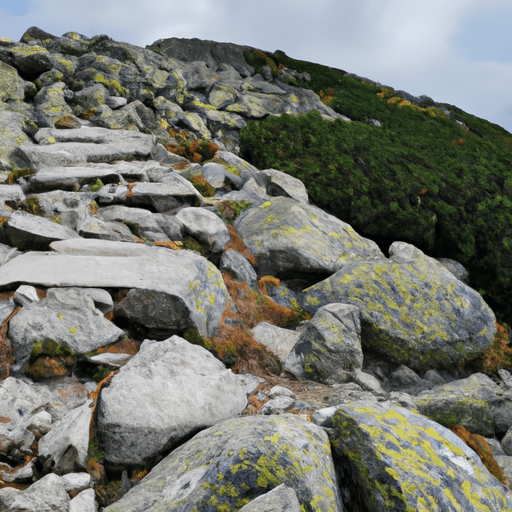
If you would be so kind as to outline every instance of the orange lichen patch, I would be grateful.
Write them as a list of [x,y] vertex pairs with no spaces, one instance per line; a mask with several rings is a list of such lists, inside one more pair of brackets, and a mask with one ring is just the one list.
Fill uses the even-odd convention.
[[133,198],[133,189],[136,185],[136,183],[132,183],[128,185],[128,190],[126,196],[126,198]]
[[31,484],[8,483],[0,479],[0,489],[3,488],[9,487],[23,491],[29,488]]
[[104,313],[104,318],[112,322],[114,317],[114,313],[113,310],[112,310],[105,314]]
[[232,249],[238,252],[247,258],[248,261],[253,265],[257,265],[257,262],[255,258],[249,251],[242,239],[238,235],[235,228],[231,225],[228,224],[227,227],[230,234],[230,241],[225,245],[224,251],[227,251],[228,249]]
[[135,355],[139,351],[140,347],[139,343],[135,341],[128,338],[124,338],[124,339],[112,345],[106,347],[102,347],[97,350],[97,353],[118,353]]
[[175,171],[179,171],[185,169],[190,164],[187,162],[178,162],[180,163],[173,164],[172,167]]
[[464,139],[458,138],[460,139],[455,139],[451,140],[451,144],[460,144],[464,143]]
[[506,480],[502,472],[495,459],[491,449],[485,438],[477,434],[473,434],[463,427],[459,425],[452,425],[449,429],[459,437],[471,448],[476,452],[489,472],[505,485],[506,485]]
[[181,250],[183,247],[183,242],[179,241],[157,241],[153,243],[157,246],[161,246],[166,247],[173,250]]
[[129,290],[130,289],[119,289],[117,293],[116,302],[120,302],[128,294]]
[[37,358],[35,362],[31,364],[28,370],[28,373],[35,381],[52,378],[66,375],[72,368],[75,362],[74,356],[58,357],[43,356],[38,358]]
[[496,332],[493,344],[476,359],[473,364],[476,364],[477,370],[490,374],[494,373],[499,369],[506,368],[512,366],[512,347],[509,347],[508,342],[508,335],[506,329],[500,324],[496,323]]
[[1,301],[5,301],[10,300],[14,298],[14,291],[9,291],[11,292],[0,292],[0,299]]
[[47,291],[46,289],[36,288],[36,292],[39,299],[41,300],[46,297],[47,293]]
[[0,423],[9,423],[11,421],[10,418],[0,416]]

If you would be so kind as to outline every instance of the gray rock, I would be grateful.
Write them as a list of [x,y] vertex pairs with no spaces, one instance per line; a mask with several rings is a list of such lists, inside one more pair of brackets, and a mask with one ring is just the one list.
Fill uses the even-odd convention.
[[494,381],[484,374],[477,373],[467,378],[454,381],[423,392],[414,398],[419,411],[433,420],[446,426],[457,424],[461,425],[471,432],[488,437],[493,437],[495,433],[501,435],[508,431],[512,424],[512,392],[497,385]]
[[79,473],[69,473],[61,476],[64,487],[67,492],[74,492],[82,490],[87,488],[91,486],[92,482],[92,478],[90,474],[85,472],[81,472]]
[[222,195],[222,200],[229,200],[237,202],[244,202],[242,201],[250,202],[254,206],[259,206],[273,198],[267,195],[265,187],[258,185],[257,181],[253,178],[251,178],[246,182],[244,183],[243,187],[239,190],[232,191]]
[[[290,198],[273,198],[257,207],[252,207],[244,211],[235,224],[236,230],[250,251],[259,261],[258,271],[259,275],[269,274],[279,277],[292,273],[334,273],[349,262],[360,261],[385,261],[385,258],[375,243],[360,236],[347,224],[336,218],[327,214],[315,206],[300,203]],[[349,302],[342,300],[329,300],[329,302]]]
[[45,457],[45,464],[49,464],[53,461],[52,471],[57,474],[63,474],[75,471],[80,469],[85,470],[87,465],[90,426],[93,411],[92,406],[92,400],[88,400],[85,404],[71,411],[59,421],[54,424],[49,432],[39,440],[38,447],[39,456]]
[[216,155],[216,161],[222,164],[226,164],[235,168],[244,184],[246,182],[251,178],[256,178],[260,180],[259,186],[267,184],[267,179],[263,182],[258,169],[233,153],[228,151],[219,150]]
[[155,143],[155,136],[140,133],[128,130],[109,130],[105,128],[94,127],[83,127],[79,129],[61,130],[39,130],[38,135],[38,145],[22,145],[17,150],[20,157],[31,167],[37,170],[46,167],[79,165],[88,162],[110,162],[129,157],[146,157],[151,154]]
[[504,486],[487,471],[480,459],[460,438],[447,429],[432,421],[407,409],[384,403],[355,402],[349,405],[341,405],[333,420],[333,449],[341,490],[347,510],[358,510],[461,510],[475,512],[483,508],[491,510],[502,510],[512,507],[512,499]]
[[126,224],[118,222],[106,222],[99,218],[90,216],[83,220],[77,227],[77,231],[80,236],[84,238],[89,238],[113,241],[135,242],[136,238],[130,229]]
[[246,282],[250,287],[255,288],[257,287],[257,280],[258,278],[256,272],[250,262],[241,254],[233,249],[229,249],[223,253],[220,262],[220,270],[225,270],[236,280],[242,282]]
[[282,196],[289,197],[299,202],[308,204],[309,200],[307,190],[304,184],[300,180],[281,171],[273,169],[262,170],[270,179],[270,184],[267,189],[268,193],[273,196]]
[[255,499],[240,509],[240,512],[300,512],[300,505],[295,492],[292,488],[288,487],[283,483],[267,493]]
[[9,245],[0,244],[0,266],[4,264],[18,256],[22,253],[15,248],[8,246]]
[[355,369],[351,374],[351,379],[363,389],[372,393],[377,396],[387,396],[387,392],[383,389],[379,380],[374,376],[359,369]]
[[60,477],[52,473],[50,473],[31,485],[27,490],[12,492],[11,489],[0,489],[0,504],[1,510],[21,512],[68,512],[70,505],[69,497],[65,490]]
[[176,218],[181,222],[183,226],[184,234],[188,234],[192,236],[208,250],[214,253],[221,252],[230,239],[230,235],[228,229],[223,221],[211,211],[201,208],[183,208],[176,214]]
[[130,190],[127,196],[128,200],[128,204],[143,207],[148,207],[159,212],[163,212],[185,206],[195,204],[203,199],[201,194],[195,189],[191,183],[176,173],[170,173],[166,178],[165,182],[159,183],[136,183]]
[[67,115],[72,115],[73,111],[66,101],[66,90],[67,86],[62,82],[57,82],[42,88],[36,95],[34,99],[34,105],[38,114],[38,124],[41,126],[53,128],[56,122]]
[[14,300],[18,305],[23,306],[30,304],[30,303],[39,301],[39,298],[37,294],[37,290],[32,286],[26,285],[21,285],[16,291],[14,295]]
[[[4,103],[0,102],[0,170],[8,172],[15,168],[26,168],[26,161],[18,156],[18,144],[31,144],[32,142],[29,136],[25,132],[30,125],[32,125],[32,131],[37,130],[37,126],[31,120],[35,114],[31,116],[21,113],[10,111]],[[3,179],[8,178],[4,175]]]
[[456,261],[448,258],[437,258],[437,260],[447,268],[454,276],[465,284],[469,284],[468,281],[469,276],[468,272],[463,265]]
[[50,70],[52,66],[50,54],[46,49],[38,45],[29,45],[19,44],[11,49],[11,54],[14,67],[24,75],[38,75],[46,71]]
[[293,405],[294,401],[293,397],[285,396],[278,396],[269,400],[262,406],[260,410],[260,414],[268,415],[273,414],[283,414],[287,409]]
[[501,441],[501,446],[504,451],[506,455],[512,456],[512,427],[510,427]]
[[73,230],[67,227],[38,216],[19,210],[13,212],[4,228],[5,233],[12,245],[23,250],[46,250],[51,242],[59,240],[63,240],[75,238],[79,238],[79,235]]
[[102,314],[106,314],[113,309],[113,300],[110,294],[105,290],[97,288],[49,288],[47,291],[47,297],[49,298],[56,299],[65,304],[79,306],[86,304],[91,309],[96,308],[101,311]]
[[[86,114],[90,114],[94,112],[94,110],[106,103],[112,108],[108,101],[111,98],[108,91],[104,85],[98,83],[88,87],[85,87],[81,90],[75,92],[74,96],[71,102],[73,112],[78,116],[83,116]],[[126,98],[118,98],[124,101],[126,104]]]
[[25,199],[25,195],[21,186],[19,185],[0,185],[0,203],[5,211],[10,205],[14,206],[18,205]]
[[86,306],[69,305],[54,299],[46,297],[40,301],[26,305],[10,322],[8,334],[13,344],[13,350],[17,366],[21,367],[29,357],[34,344],[46,340],[52,340],[59,344],[65,344],[76,353],[83,354],[100,347],[114,343],[123,337],[123,331],[104,318],[101,312]]
[[99,400],[97,412],[97,426],[98,436],[107,460],[115,463],[138,464],[155,457],[175,444],[190,433],[212,425],[241,413],[246,404],[245,392],[239,380],[222,363],[203,348],[189,343],[177,336],[161,342],[146,340],[137,354],[111,380],[110,386],[104,389]]
[[0,60],[0,101],[4,102],[11,100],[23,101],[24,97],[24,88],[23,81],[18,74],[17,70],[6,63]]
[[305,378],[329,384],[345,381],[346,373],[362,367],[363,355],[361,347],[359,311],[357,307],[346,304],[336,304],[332,303],[322,307],[317,311],[312,319],[306,324],[289,355],[291,361],[301,360],[299,367],[295,364],[288,364],[288,359],[284,363],[285,368],[299,378]]
[[315,510],[341,512],[343,507],[336,483],[327,435],[322,429],[293,415],[251,416],[229,420],[201,432],[192,439],[172,452],[141,481],[117,502],[106,508],[105,512],[133,512],[161,504],[169,509],[179,505],[185,509],[206,510],[212,501],[228,510],[239,508],[234,504],[252,500],[283,484],[294,490],[301,506],[307,511],[314,499]]
[[349,303],[357,306],[361,309],[362,337],[363,345],[384,354],[395,362],[404,364],[417,371],[439,368],[453,369],[460,360],[476,357],[493,343],[495,328],[494,314],[478,293],[455,278],[445,267],[410,244],[395,242],[390,248],[391,258],[387,260],[342,263],[339,270],[332,276],[304,291],[303,307],[311,313],[324,304],[335,302]]
[[[251,331],[256,341],[276,356],[281,363],[285,363],[288,357],[300,336],[300,332],[278,327],[265,322],[261,322],[251,330]],[[284,369],[288,369],[286,365]]]
[[95,500],[95,494],[94,489],[86,489],[81,492],[77,495],[70,501],[69,508],[69,512],[97,512],[97,508]]
[[122,300],[115,305],[114,314],[115,319],[122,319],[143,338],[147,337],[154,339],[162,340],[176,334],[181,334],[194,325],[187,307],[182,298],[151,290],[137,289],[132,289]]
[[429,370],[424,374],[423,379],[429,381],[432,385],[437,386],[441,385],[446,384],[446,381],[440,373],[436,370]]
[[411,369],[404,365],[401,365],[388,376],[393,389],[397,389],[401,391],[405,391],[412,394],[416,394],[427,389],[430,389],[435,386],[429,380],[423,379],[415,372]]
[[216,332],[221,317],[230,300],[221,275],[216,267],[198,254],[191,251],[172,251],[165,248],[97,240],[78,239],[72,243],[51,245],[55,249],[67,252],[61,253],[27,253],[0,267],[0,287],[19,281],[51,287],[73,286],[98,288],[142,288],[166,293],[173,296],[181,297],[187,306],[192,320],[202,336],[211,336]]

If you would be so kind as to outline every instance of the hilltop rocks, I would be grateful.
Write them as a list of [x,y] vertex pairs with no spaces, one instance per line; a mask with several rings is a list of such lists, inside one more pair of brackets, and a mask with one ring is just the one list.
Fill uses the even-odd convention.
[[144,510],[156,502],[165,503],[166,508],[172,508],[179,503],[182,510],[203,509],[213,502],[230,509],[239,508],[283,483],[294,490],[301,506],[309,512],[314,510],[340,512],[343,508],[329,454],[330,448],[326,433],[321,428],[290,415],[285,415],[278,417],[250,417],[228,420],[202,432],[173,452],[157,465],[145,479],[114,504],[108,507],[105,512],[132,512]]
[[128,362],[112,380],[110,386],[103,391],[98,406],[97,426],[99,439],[108,460],[115,463],[138,464],[155,457],[175,444],[188,434],[215,424],[223,420],[240,414],[247,404],[242,384],[222,363],[203,348],[192,345],[181,338],[175,336],[161,342],[146,340],[137,355]]
[[328,274],[336,272],[343,265],[350,261],[381,260],[384,256],[375,243],[360,236],[347,224],[311,205],[298,202],[290,198],[278,197],[265,202],[256,208],[250,208],[243,213],[234,225],[250,252],[259,260],[258,271],[260,275],[269,274],[280,277],[293,274]]
[[328,278],[304,291],[304,307],[313,313],[322,305],[334,302],[348,303],[357,306],[361,311],[363,345],[387,354],[395,361],[419,371],[442,367],[451,368],[463,359],[475,357],[491,345],[496,331],[494,315],[479,294],[457,279],[441,264],[410,245],[396,241],[390,248],[390,260],[355,262],[340,265],[341,269]]

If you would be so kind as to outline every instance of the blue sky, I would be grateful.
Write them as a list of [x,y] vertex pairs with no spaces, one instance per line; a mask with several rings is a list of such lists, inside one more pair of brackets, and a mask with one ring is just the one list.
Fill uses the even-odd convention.
[[405,0],[261,0],[254,2],[239,0],[84,0],[77,2],[66,0],[0,0],[0,36],[17,41],[28,27],[35,25],[57,36],[69,31],[76,31],[88,36],[106,34],[114,39],[144,46],[160,38],[173,37],[199,38],[250,45],[268,51],[283,50],[290,56],[336,67],[417,95],[427,94],[437,101],[454,104],[466,111],[500,125],[512,133],[512,2],[508,0]]

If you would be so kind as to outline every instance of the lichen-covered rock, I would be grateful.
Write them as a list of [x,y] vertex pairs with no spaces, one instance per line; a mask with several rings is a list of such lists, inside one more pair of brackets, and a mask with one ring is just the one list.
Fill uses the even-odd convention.
[[379,261],[347,262],[332,276],[304,291],[304,308],[312,313],[322,305],[334,302],[349,303],[359,307],[361,311],[363,345],[385,354],[395,361],[419,371],[442,367],[451,368],[462,360],[477,356],[492,344],[496,330],[494,314],[478,293],[457,279],[441,264],[409,244],[395,242],[390,248],[390,258]]
[[115,463],[138,464],[154,458],[177,443],[190,433],[239,415],[246,406],[246,396],[241,381],[217,359],[204,348],[191,344],[176,335],[164,341],[158,342],[151,340],[144,341],[139,352],[113,377],[109,386],[103,390],[98,404],[97,419],[98,436],[107,460]]
[[407,409],[384,403],[355,402],[349,405],[340,406],[333,419],[334,436],[333,453],[342,493],[348,509],[355,512],[380,511],[408,511],[417,510],[446,512],[463,510],[468,512],[512,510],[512,499],[506,487],[490,474],[476,454],[458,437],[446,428]]
[[68,286],[114,288],[143,288],[149,290],[159,291],[182,298],[188,309],[191,318],[202,336],[209,337],[216,333],[223,313],[230,301],[228,293],[218,269],[203,257],[191,251],[172,251],[165,248],[125,243],[83,239],[77,238],[74,242],[52,247],[63,252],[29,252],[12,260],[0,267],[0,286],[8,286],[21,281],[30,284],[37,284],[50,287]]
[[346,381],[346,373],[362,367],[363,357],[360,335],[361,331],[358,307],[348,304],[329,304],[319,309],[314,316],[305,326],[285,362],[285,368],[299,378],[305,378],[329,384]]
[[240,509],[240,512],[300,512],[301,510],[299,501],[294,490],[284,484],[282,484],[265,494],[255,499]]
[[70,354],[77,353],[84,354],[95,349],[115,342],[123,337],[123,331],[104,318],[102,313],[94,307],[92,300],[88,304],[84,301],[82,306],[72,305],[47,297],[40,301],[28,304],[10,321],[8,334],[13,344],[13,349],[17,365],[21,367],[31,354],[36,357],[46,352],[45,343],[50,342],[58,346],[63,345],[61,352],[66,355],[71,348]]
[[17,100],[24,100],[24,86],[23,81],[18,74],[16,69],[10,66],[4,62],[0,60],[0,101]]
[[512,425],[512,390],[504,389],[493,381],[490,377],[481,373],[476,373],[467,378],[448,383],[423,392],[414,398],[415,403],[421,413],[435,421],[447,427],[456,424],[463,426],[471,432],[492,438],[495,434],[502,436]]
[[[278,197],[270,200],[257,207],[250,208],[243,213],[234,225],[250,252],[259,260],[258,271],[260,275],[272,275],[282,277],[294,273],[321,274],[334,273],[346,263],[356,261],[384,260],[384,256],[375,243],[360,236],[347,224],[311,205],[300,203],[290,198]],[[340,300],[330,302],[346,302]]]
[[58,82],[51,85],[43,87],[37,94],[34,99],[34,105],[38,114],[37,124],[40,126],[53,128],[56,122],[66,116],[73,114],[71,107],[67,104],[65,95],[67,86],[62,82]]
[[270,184],[267,188],[268,193],[272,195],[290,197],[296,200],[296,201],[308,204],[309,202],[307,190],[303,182],[296,178],[276,169],[268,169],[261,171],[264,173],[270,178]]
[[117,502],[106,508],[105,512],[137,512],[153,510],[178,508],[184,512],[196,510],[237,510],[258,497],[283,484],[295,491],[302,511],[340,512],[344,510],[336,483],[329,442],[326,433],[319,427],[291,415],[283,415],[278,417],[248,417],[229,420],[203,431],[169,455],[152,470],[150,474]]
[[42,73],[52,68],[50,53],[44,48],[38,45],[25,45],[21,44],[12,48],[11,52],[13,64],[20,73],[26,76],[36,77]]

